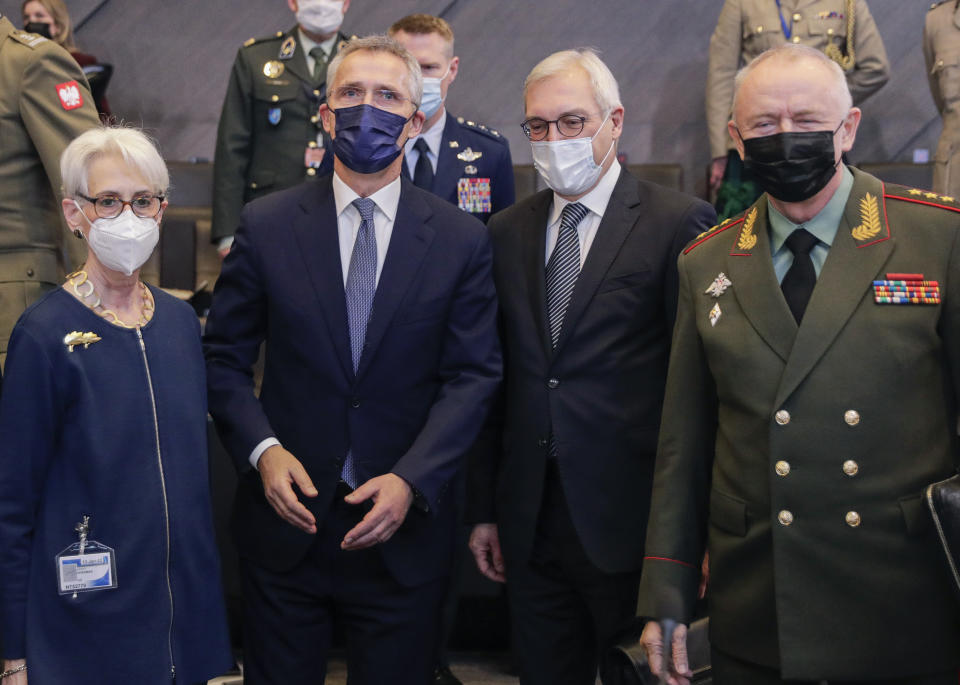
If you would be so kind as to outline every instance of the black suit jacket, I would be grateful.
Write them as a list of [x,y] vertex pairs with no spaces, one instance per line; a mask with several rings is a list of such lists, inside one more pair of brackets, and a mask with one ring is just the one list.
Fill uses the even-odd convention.
[[[365,349],[356,375],[352,368],[332,176],[253,201],[244,210],[236,239],[217,284],[205,333],[210,409],[224,444],[241,473],[233,520],[240,553],[275,571],[293,567],[306,553],[314,538],[283,521],[266,502],[258,473],[247,462],[256,444],[273,435],[302,462],[320,494],[303,502],[321,521],[329,509],[348,448],[352,450],[361,482],[389,471],[400,475],[418,491],[429,505],[429,514],[412,509],[396,534],[381,547],[387,565],[400,583],[413,586],[444,574],[449,566],[455,519],[451,502],[443,495],[484,420],[490,398],[499,382],[501,367],[489,239],[484,225],[404,180],[390,243],[374,300]],[[259,399],[254,395],[251,370],[263,339],[266,343],[264,381]]]
[[677,296],[676,256],[689,240],[713,224],[716,214],[705,202],[637,179],[624,170],[620,176],[573,292],[556,350],[551,350],[546,311],[545,278],[545,235],[553,191],[543,191],[492,217],[489,224],[494,245],[494,273],[501,309],[501,336],[506,364],[500,423],[487,431],[472,460],[469,517],[474,522],[497,522],[507,563],[523,563],[530,555],[540,507],[551,426],[558,446],[558,466],[572,519],[589,559],[601,570],[612,573],[635,570],[641,567],[655,452]]

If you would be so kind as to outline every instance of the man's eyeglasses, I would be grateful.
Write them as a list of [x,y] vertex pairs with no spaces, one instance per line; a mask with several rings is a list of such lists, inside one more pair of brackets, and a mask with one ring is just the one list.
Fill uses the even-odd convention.
[[530,118],[521,123],[521,127],[524,133],[530,140],[537,141],[543,140],[547,135],[551,124],[555,125],[559,134],[564,137],[577,137],[582,131],[588,118],[580,115],[567,114],[556,120],[546,120],[539,118]]
[[98,217],[107,219],[119,216],[127,204],[135,215],[142,218],[154,218],[159,212],[165,196],[146,193],[135,195],[129,202],[115,195],[102,195],[95,197],[89,197],[82,194],[78,194],[82,199],[93,204]]

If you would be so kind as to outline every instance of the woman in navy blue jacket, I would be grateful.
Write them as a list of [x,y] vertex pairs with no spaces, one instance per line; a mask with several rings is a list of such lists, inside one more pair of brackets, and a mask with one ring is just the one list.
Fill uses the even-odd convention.
[[198,322],[190,307],[139,280],[139,270],[157,243],[168,183],[166,166],[152,142],[132,128],[98,128],[82,134],[70,144],[61,157],[66,223],[90,248],[84,268],[23,313],[11,337],[0,404],[0,638],[3,647],[4,685],[119,684],[194,684],[223,673],[231,664],[209,498],[206,438],[206,391]]

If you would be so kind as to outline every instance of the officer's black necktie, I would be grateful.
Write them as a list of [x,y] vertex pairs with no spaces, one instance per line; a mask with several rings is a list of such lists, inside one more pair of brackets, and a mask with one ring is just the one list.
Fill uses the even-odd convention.
[[793,263],[781,282],[781,288],[785,299],[798,324],[802,321],[806,307],[816,283],[816,274],[810,253],[813,247],[819,242],[817,238],[805,229],[801,227],[794,230],[786,240],[786,244],[794,256]]
[[432,165],[428,157],[429,146],[422,137],[415,140],[414,147],[419,153],[418,159],[414,171],[414,184],[418,187],[430,191],[433,185],[434,173]]
[[327,55],[323,48],[318,45],[311,49],[309,55],[315,59],[312,77],[315,83],[320,84],[325,81],[327,62]]

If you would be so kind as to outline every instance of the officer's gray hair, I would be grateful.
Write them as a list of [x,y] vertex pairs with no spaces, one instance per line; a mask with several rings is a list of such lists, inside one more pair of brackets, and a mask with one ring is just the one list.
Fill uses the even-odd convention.
[[734,80],[734,95],[732,112],[736,111],[737,98],[742,85],[751,72],[760,65],[772,59],[778,60],[791,64],[803,60],[811,60],[819,63],[829,71],[834,82],[833,88],[846,113],[853,105],[853,101],[845,75],[841,67],[837,63],[822,52],[809,46],[787,43],[763,52],[752,60],[737,73]]
[[355,38],[341,46],[337,54],[331,61],[328,67],[326,80],[328,91],[333,88],[338,70],[345,58],[354,53],[359,51],[382,52],[396,56],[406,64],[408,75],[407,83],[410,97],[415,105],[419,107],[422,98],[423,84],[421,69],[416,58],[394,39],[386,35],[376,34],[360,38]]
[[610,113],[613,109],[622,105],[617,82],[610,70],[593,49],[589,48],[570,49],[551,54],[536,65],[527,76],[524,83],[524,100],[532,85],[574,67],[579,67],[588,74],[597,104],[604,116]]
[[89,169],[94,161],[104,156],[117,155],[146,180],[150,191],[160,195],[166,195],[169,187],[169,174],[165,163],[154,142],[139,129],[127,126],[99,126],[82,133],[67,146],[61,155],[60,164],[63,196],[78,199],[80,194],[89,195]]

